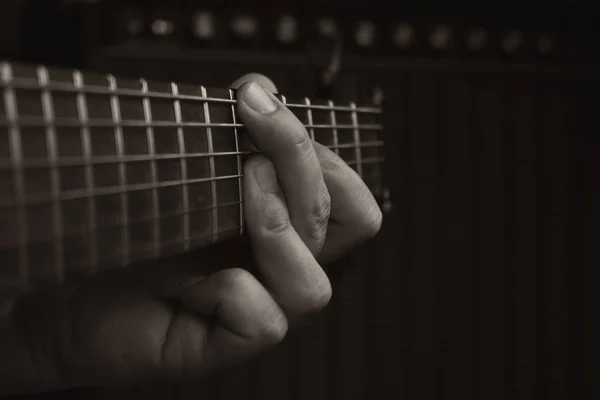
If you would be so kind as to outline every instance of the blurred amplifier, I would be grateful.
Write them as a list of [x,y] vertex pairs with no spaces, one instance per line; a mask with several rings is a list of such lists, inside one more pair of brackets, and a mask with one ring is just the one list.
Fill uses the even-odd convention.
[[[474,61],[476,65],[487,63],[578,65],[599,61],[598,33],[594,28],[592,6],[585,6],[585,2],[570,2],[568,7],[557,1],[548,1],[542,6],[525,8],[523,1],[486,2],[485,7],[475,2],[461,2],[460,6],[427,1],[410,4],[381,0],[375,2],[335,0],[279,3],[270,1],[163,1],[64,0],[43,2],[29,2],[28,26],[38,26],[37,32],[47,32],[42,38],[38,33],[31,41],[32,54],[44,53],[43,61],[54,58],[77,59],[77,63],[100,68],[132,68],[131,73],[149,75],[154,78],[186,78],[179,67],[175,72],[171,61],[185,67],[185,60],[201,60],[203,65],[215,65],[209,79],[222,83],[249,65],[263,64],[268,68],[279,65],[293,65],[306,69],[306,63],[314,62],[314,46],[335,38],[343,47],[342,69],[363,66],[389,65],[413,60]],[[329,61],[328,54],[317,54],[317,62]],[[307,82],[297,82],[295,86],[301,91]],[[195,69],[193,79],[206,73]],[[56,30],[64,33],[59,39]]]
[[258,2],[160,1],[145,2],[127,1],[95,1],[89,13],[101,23],[96,30],[96,45],[158,44],[199,49],[249,49],[278,52],[288,54],[302,51],[314,36],[330,37],[337,34],[343,39],[346,53],[375,57],[417,57],[491,59],[525,62],[538,60],[553,61],[588,62],[597,46],[593,21],[588,10],[553,6],[551,1],[535,12],[517,9],[505,1],[502,8],[486,5],[486,10],[479,7],[436,6],[434,11],[430,2],[422,2],[417,6],[383,1],[375,2],[347,2],[331,1],[280,5],[272,5],[267,1]]

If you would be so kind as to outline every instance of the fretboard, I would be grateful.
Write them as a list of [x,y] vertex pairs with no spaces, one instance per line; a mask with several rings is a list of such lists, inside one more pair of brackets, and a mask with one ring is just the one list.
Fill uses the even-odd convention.
[[[25,291],[44,282],[63,282],[71,276],[96,272],[197,249],[242,234],[244,229],[242,194],[243,163],[251,148],[236,114],[235,91],[194,85],[154,82],[138,79],[124,79],[109,75],[0,63],[0,290]],[[280,95],[279,99],[304,123],[312,139],[330,148],[355,169],[376,195],[381,191],[380,165],[383,161],[381,111],[379,107],[290,98]]]

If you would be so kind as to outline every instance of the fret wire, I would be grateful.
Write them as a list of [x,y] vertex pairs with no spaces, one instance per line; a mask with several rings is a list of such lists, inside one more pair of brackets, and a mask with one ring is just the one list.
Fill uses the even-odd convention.
[[[91,164],[107,164],[121,162],[127,163],[134,162],[160,160],[185,159],[189,159],[213,157],[239,155],[252,154],[248,151],[246,152],[227,152],[205,153],[193,153],[181,155],[179,154],[156,154],[154,158],[151,158],[147,155],[124,155],[123,157],[113,156],[96,156],[90,159]],[[62,157],[50,164],[47,160],[41,159],[24,159],[23,168],[49,168],[55,166],[83,166],[86,160],[78,157]],[[11,169],[12,163],[7,161],[0,161],[0,169]]]
[[[338,154],[338,157],[340,153],[339,149],[340,149],[339,145],[338,132],[336,126],[336,121],[335,110],[334,112],[333,109],[330,112],[330,118],[332,127],[333,125],[332,132],[333,144],[333,148],[337,156]],[[329,99],[328,104],[330,108],[333,108],[333,102]]]
[[129,213],[126,192],[127,181],[125,165],[122,161],[124,153],[124,145],[123,132],[120,123],[121,119],[120,104],[118,96],[116,95],[117,89],[117,85],[116,78],[111,75],[107,75],[107,79],[109,84],[109,89],[111,93],[110,99],[111,107],[111,113],[113,118],[116,149],[117,157],[120,159],[118,168],[121,190],[120,197],[122,218],[124,222],[121,232],[122,260],[123,265],[128,264],[130,248],[129,231]]
[[[150,178],[152,183],[158,183],[156,159],[155,160],[156,153],[153,127],[150,125],[152,121],[152,113],[150,99],[145,95],[142,100],[145,120],[148,125],[146,131],[146,135],[148,150],[148,154],[151,160],[150,163]],[[152,197],[151,213],[153,217],[152,226],[153,243],[156,250],[155,256],[158,257],[158,253],[161,239],[160,236],[160,229],[158,217],[159,213],[159,207],[158,190],[154,188],[151,189]],[[141,88],[143,94],[148,94],[148,84],[146,80],[140,79]]]
[[[243,235],[244,229],[244,220],[243,197],[243,179],[242,181],[243,169],[242,162],[240,152],[239,141],[239,137],[237,128],[234,128],[235,147],[237,155],[237,164],[238,174],[241,178],[238,178],[238,197],[240,200],[240,208],[239,210],[240,218],[239,222],[240,226],[240,235]],[[236,116],[236,112],[234,103],[231,105],[232,119],[234,126],[237,121]],[[230,100],[234,100],[234,95],[233,90],[228,89]]]
[[[182,127],[177,127],[177,133],[180,156],[180,164],[183,183],[188,180],[187,169],[185,139],[184,131]],[[172,92],[175,98],[174,101],[174,110],[175,118],[178,123],[181,123],[182,119],[181,107],[179,99],[177,98],[179,94],[179,86],[175,83],[171,83]],[[189,251],[191,242],[190,233],[190,219],[187,215],[183,217],[183,226],[184,248],[185,252]],[[185,182],[182,186],[182,206],[185,211],[189,210],[189,195],[188,186]]]
[[[245,126],[240,123],[211,123],[201,122],[153,121],[149,122],[141,120],[120,120],[121,127],[137,127],[141,128],[148,127],[158,128],[160,127],[171,128],[200,127],[223,128],[240,128]],[[336,125],[328,124],[305,124],[306,129],[346,129],[350,130],[356,127],[351,124],[340,124]],[[83,123],[75,118],[61,117],[63,118],[55,118],[54,127],[79,127]],[[45,127],[44,119],[35,117],[21,118],[20,125],[23,127]],[[88,119],[85,123],[86,127],[112,127],[114,123],[112,120],[92,119]],[[368,130],[383,130],[383,125],[379,124],[366,124],[357,126],[358,128]],[[8,121],[0,119],[0,126],[5,126],[10,125]]]
[[[159,216],[159,220],[163,220],[175,217],[185,217],[194,214],[206,212],[211,212],[215,209],[221,209],[234,206],[238,206],[244,202],[237,201],[235,202],[223,203],[215,206],[211,206],[190,210],[185,210],[162,214]],[[105,233],[114,229],[124,227],[124,222],[117,222],[119,223],[108,224],[101,227],[97,227],[94,234]],[[86,227],[82,229],[70,231],[67,235],[63,232],[61,237],[57,238],[62,240],[80,236],[83,235],[90,234]],[[56,237],[52,236],[51,238],[30,240],[28,241],[28,245],[42,244],[57,239]],[[150,217],[138,219],[135,223],[150,223],[154,221],[154,219],[151,215]],[[164,239],[160,244],[161,248],[165,244]]]
[[315,134],[313,126],[313,120],[312,109],[310,108],[311,104],[310,100],[306,96],[305,101],[306,106],[307,104],[307,113],[308,123],[306,126],[309,132],[310,136],[313,141],[315,141]]
[[[152,99],[175,99],[182,100],[214,103],[237,104],[237,99],[221,98],[184,94],[180,94],[176,96],[171,93],[149,91],[146,96]],[[118,89],[112,91],[103,87],[91,85],[86,85],[85,90],[85,94],[94,94],[111,96],[116,95],[122,97],[145,97],[145,95],[134,89]],[[23,90],[38,90],[38,83],[33,80],[25,78],[15,78],[13,81],[13,87]],[[49,84],[48,89],[54,92],[77,92],[76,88],[69,85],[58,82],[53,82]],[[353,111],[350,106],[334,106],[331,110],[329,106],[321,105],[310,105],[310,109],[329,111]],[[369,113],[382,114],[382,107],[368,106],[362,106],[354,108],[357,113]],[[288,103],[287,108],[307,108],[307,104],[300,104]]]
[[[209,166],[211,178],[214,180],[211,180],[211,200],[213,205],[217,204],[216,182],[214,178],[216,178],[215,163],[214,156],[211,155],[209,161]],[[213,236],[213,242],[216,242],[217,237],[218,221],[218,213],[216,209],[214,209],[212,214]],[[213,154],[214,152],[213,142],[212,135],[212,129],[207,126],[206,131],[208,146],[209,153]],[[205,117],[205,121],[210,124],[210,111],[209,104],[206,100],[203,104],[204,115]],[[203,97],[207,99],[207,91],[205,87],[201,85],[201,92]]]
[[[77,94],[77,100],[78,116],[82,123],[81,131],[82,151],[84,160],[86,188],[91,194],[94,187],[94,178],[93,169],[91,161],[92,157],[92,153],[91,136],[89,128],[84,125],[88,118],[87,101],[85,93],[83,91],[84,84],[83,77],[80,71],[74,71],[73,76],[74,86],[80,90]],[[90,251],[91,265],[91,274],[97,273],[99,261],[97,251],[97,240],[95,232],[96,228],[96,206],[94,196],[88,196],[87,202],[88,212],[88,221],[90,232],[90,241],[91,247]]]
[[[167,181],[156,183],[144,183],[125,186],[117,186],[96,188],[91,194],[87,189],[77,189],[60,192],[60,200],[63,201],[85,198],[90,195],[94,196],[117,195],[125,195],[131,192],[149,190],[156,187],[157,189],[178,186],[186,184],[189,185],[193,184],[210,182],[214,185],[218,181],[223,180],[238,179],[241,175],[230,175],[211,178],[188,179],[186,182],[180,180],[174,181]],[[52,197],[45,194],[29,195],[24,204],[29,205],[45,203],[52,200]],[[12,202],[0,203],[0,208],[9,207],[15,207]]]
[[15,92],[12,86],[13,75],[12,66],[8,63],[2,63],[1,80],[4,85],[4,101],[6,114],[10,122],[9,128],[10,148],[11,160],[15,167],[13,173],[17,208],[18,230],[17,234],[19,248],[18,252],[19,256],[19,280],[21,289],[25,291],[29,289],[29,266],[27,249],[26,245],[28,238],[24,174],[21,168],[23,158],[20,128],[18,122],[19,116]]
[[[52,193],[53,224],[54,240],[53,246],[54,250],[54,266],[58,283],[62,283],[65,279],[63,245],[62,241],[59,239],[63,234],[63,226],[61,205],[60,198],[60,182],[59,169],[53,166],[50,170]],[[50,163],[55,164],[58,157],[58,144],[54,122],[54,108],[52,96],[47,87],[49,82],[49,75],[48,70],[41,65],[37,70],[39,85],[41,91],[42,109],[46,126],[47,156]]]
[[355,153],[357,168],[357,172],[362,179],[362,162],[361,157],[360,138],[360,134],[358,126],[358,119],[357,114],[355,110],[356,106],[354,102],[352,102],[351,105],[352,112],[351,116],[352,120],[352,124],[354,127],[353,132],[355,148]]

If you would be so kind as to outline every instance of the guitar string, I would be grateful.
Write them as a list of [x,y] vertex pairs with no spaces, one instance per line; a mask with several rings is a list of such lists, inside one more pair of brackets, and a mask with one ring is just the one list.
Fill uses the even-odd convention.
[[[166,92],[159,92],[150,90],[144,94],[141,89],[129,89],[119,88],[113,91],[106,87],[86,84],[83,91],[87,95],[104,95],[108,96],[115,95],[121,97],[136,97],[154,99],[160,99],[199,102],[219,103],[226,104],[237,104],[237,100],[227,97],[223,98],[205,95],[177,94]],[[306,109],[328,111],[335,111],[365,113],[382,114],[382,108],[375,106],[361,106],[354,109],[350,106],[300,103],[287,102],[285,107],[293,109]],[[14,77],[10,85],[15,89],[36,91],[41,89],[38,82],[32,79]],[[75,85],[59,82],[50,82],[47,87],[50,91],[76,94],[80,91]],[[210,90],[210,87],[198,85],[193,87],[198,91],[202,92]],[[4,88],[6,84],[0,83],[0,87]]]
[[[239,123],[226,123],[187,121],[150,121],[127,119],[123,119],[117,123],[120,127],[144,128],[148,127],[153,128],[213,128],[242,128],[246,126]],[[79,128],[83,126],[90,128],[114,128],[115,122],[109,119],[89,118],[85,122],[73,117],[56,117],[53,124],[58,128]],[[310,129],[327,129],[350,130],[357,128],[365,130],[371,130],[378,131],[383,130],[383,124],[364,124],[360,125],[346,124],[304,124],[305,128]],[[26,116],[21,116],[18,121],[21,127],[26,128],[45,128],[46,124],[42,117]],[[12,121],[7,118],[0,118],[0,126],[6,126],[16,121]],[[312,111],[310,108],[306,111]]]
[[[65,201],[81,199],[85,199],[91,196],[124,195],[132,192],[157,189],[185,185],[191,185],[201,183],[210,183],[211,185],[215,182],[223,180],[239,179],[243,178],[243,174],[234,174],[236,175],[219,176],[215,176],[192,179],[154,182],[110,186],[80,189],[62,190],[55,197],[61,201]],[[39,194],[28,194],[22,204],[27,206],[43,204],[53,200],[54,196],[47,193]],[[384,161],[383,157],[364,158],[359,161],[362,165],[367,164],[380,164]],[[17,205],[13,200],[3,199],[0,202],[0,208],[9,208]],[[351,166],[359,163],[355,160],[350,160],[345,162]],[[362,176],[363,180],[366,177]]]
[[[161,159],[191,159],[199,157],[208,157],[212,159],[216,156],[234,155],[238,156],[251,153],[237,151],[235,152],[215,152],[188,154],[158,154],[151,156],[126,155],[106,156],[92,156],[82,161],[76,157],[61,157],[53,162],[46,159],[37,160],[25,159],[24,168],[55,168],[59,166],[77,166],[81,165],[88,167],[93,164],[117,163],[122,167],[124,163],[142,161],[154,162]],[[126,125],[131,122],[136,125],[150,127],[163,125],[173,126],[196,125],[199,123],[181,123],[169,121],[162,124],[153,120],[152,124],[147,117],[145,122],[137,121],[124,121],[120,120],[115,121],[114,116],[112,121],[105,123],[115,130],[115,125]],[[376,124],[359,126],[354,120],[354,124],[345,126],[340,124],[320,125],[309,124],[307,127],[313,135],[315,128],[351,129],[356,133],[356,129],[375,130],[382,129],[381,125]],[[110,88],[108,93],[112,93],[113,102],[118,96],[114,95],[120,90],[116,85],[116,81],[112,76],[108,76]],[[229,126],[234,128],[244,126],[240,124],[216,124],[208,122],[200,124],[206,127],[216,127]],[[356,148],[357,144],[347,143],[327,147],[337,151],[344,148]],[[362,147],[375,146],[383,146],[383,141],[362,142],[357,145]],[[79,117],[73,125],[83,128],[84,122],[88,125],[93,125],[94,121],[84,121]],[[143,98],[144,104],[151,95],[143,81],[141,94],[148,96]],[[0,160],[0,170],[10,168],[12,162]],[[306,98],[307,114],[311,113],[310,101]],[[21,117],[18,121],[20,126],[26,126],[25,118]],[[357,108],[352,103],[350,109],[355,117]],[[374,160],[364,160],[368,162],[383,162],[382,157]],[[80,90],[79,96],[86,91],[74,84],[73,87]],[[199,99],[208,100],[205,90],[202,86],[204,96]],[[329,103],[328,109],[332,114],[335,108]],[[60,127],[61,122],[66,122],[59,119],[54,125]],[[172,96],[175,102],[182,96]],[[43,127],[47,126],[47,122],[42,122]],[[351,164],[352,160],[345,160]],[[205,108],[208,102],[204,101]],[[233,95],[232,89],[229,96]],[[282,100],[286,99],[282,95]],[[9,122],[14,124],[14,120]]]
[[[128,221],[104,222],[100,225],[96,227],[93,231],[84,226],[77,229],[71,229],[67,232],[63,232],[60,236],[53,235],[40,238],[32,238],[27,241],[28,245],[47,243],[57,240],[67,240],[77,238],[84,234],[96,233],[98,234],[107,233],[115,229],[127,226],[134,226],[147,224],[179,217],[187,217],[191,215],[197,215],[205,213],[211,213],[216,209],[225,209],[233,207],[238,208],[244,201],[235,201],[233,202],[222,203],[215,205],[210,205],[185,209],[169,212],[164,212],[160,213],[155,216],[151,215],[143,217],[139,217]],[[10,247],[17,246],[20,241],[14,240],[11,242],[3,243],[3,246]],[[160,246],[160,244],[153,244]]]
[[[59,167],[83,167],[91,165],[127,163],[133,163],[150,162],[164,160],[191,160],[212,157],[242,156],[254,153],[250,151],[224,151],[222,152],[212,152],[186,153],[182,154],[178,153],[133,154],[121,155],[100,155],[85,157],[87,156],[66,156],[51,160],[44,158],[23,158],[20,168],[25,169],[41,169]],[[383,147],[384,142],[379,140],[378,141],[364,142],[358,144],[352,143],[347,143],[335,145],[327,145],[326,147],[333,150],[355,149],[357,146],[362,148],[377,147]],[[0,171],[11,171],[15,166],[10,160],[0,159]],[[354,160],[343,160],[347,162]]]
[[[92,230],[89,226],[85,226],[80,229],[72,229],[60,235],[55,235],[41,239],[28,239],[26,244],[32,245],[50,242],[56,240],[66,240],[77,237],[83,234],[100,234],[111,231],[117,228],[121,228],[159,221],[166,220],[177,217],[186,217],[195,214],[200,214],[213,211],[214,210],[230,208],[235,206],[237,208],[243,204],[243,201],[234,201],[192,208],[182,205],[182,210],[170,212],[161,212],[143,217],[138,217],[134,219],[120,220],[115,223],[108,223],[104,221],[101,226],[97,224]],[[13,242],[3,243],[3,247],[17,246],[21,241],[17,240]],[[375,178],[379,177],[378,173],[368,174],[366,178],[370,177]],[[241,219],[236,228],[242,228],[243,222]],[[240,178],[236,176],[231,177],[233,183],[233,179]]]

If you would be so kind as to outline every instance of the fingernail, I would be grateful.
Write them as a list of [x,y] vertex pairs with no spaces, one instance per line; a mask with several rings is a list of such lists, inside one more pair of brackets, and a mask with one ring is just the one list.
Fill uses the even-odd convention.
[[262,114],[266,114],[274,111],[278,108],[276,104],[265,90],[260,84],[254,82],[249,85],[244,94],[244,98],[243,99],[246,104],[255,111],[256,111]]
[[278,182],[274,167],[272,166],[270,162],[265,162],[255,167],[254,172],[255,178],[260,188],[263,193],[277,193],[280,191]]

